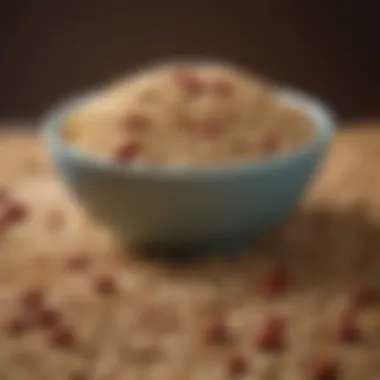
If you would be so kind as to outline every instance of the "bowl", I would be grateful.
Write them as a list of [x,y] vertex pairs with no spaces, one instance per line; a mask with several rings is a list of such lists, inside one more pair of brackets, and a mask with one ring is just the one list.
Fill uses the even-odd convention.
[[280,89],[279,94],[283,100],[306,111],[315,123],[316,133],[312,141],[299,149],[264,160],[222,166],[182,168],[178,167],[125,167],[102,158],[88,155],[68,145],[61,137],[61,128],[66,117],[78,106],[96,94],[92,93],[74,98],[55,107],[43,120],[44,136],[54,162],[64,181],[86,211],[99,221],[111,227],[124,241],[145,245],[181,245],[225,246],[250,240],[268,228],[282,221],[291,214],[311,180],[329,145],[333,130],[333,116],[326,106],[309,96],[291,89]]

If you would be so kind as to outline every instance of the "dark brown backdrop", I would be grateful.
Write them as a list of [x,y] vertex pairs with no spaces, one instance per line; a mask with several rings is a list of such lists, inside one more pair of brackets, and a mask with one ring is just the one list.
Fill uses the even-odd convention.
[[268,0],[224,1],[206,0],[202,1],[114,0],[0,0],[0,82],[1,86],[0,117],[37,116],[52,102],[63,95],[94,84],[144,63],[177,55],[203,55],[226,58],[260,71],[280,81],[287,82],[327,99],[346,118],[380,115],[380,58],[376,51],[377,38],[376,1],[354,0]]

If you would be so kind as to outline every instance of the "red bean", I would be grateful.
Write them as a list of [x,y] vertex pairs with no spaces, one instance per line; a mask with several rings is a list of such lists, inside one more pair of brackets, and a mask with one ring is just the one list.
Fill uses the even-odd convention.
[[37,313],[36,317],[38,325],[43,328],[49,328],[57,325],[61,322],[62,318],[61,314],[57,311],[57,310],[49,308],[45,308],[47,309],[43,309]]
[[135,141],[136,142],[130,142],[122,145],[117,149],[115,153],[115,160],[121,163],[128,163],[132,161],[140,154],[142,150],[142,146],[139,142]]
[[22,204],[17,202],[13,202],[9,204],[8,213],[8,217],[11,222],[14,223],[18,222],[26,218],[28,212],[26,207]]
[[280,266],[275,265],[267,274],[264,278],[262,283],[264,292],[269,295],[277,295],[282,294],[288,289],[289,285],[289,278],[288,274],[284,268]]
[[20,299],[21,304],[25,311],[32,312],[39,310],[44,306],[45,300],[45,295],[42,289],[38,288],[32,288],[27,290],[22,294],[21,295],[21,301]]
[[266,320],[260,328],[258,334],[256,338],[255,344],[263,351],[271,352],[276,351],[283,349],[285,343],[284,340],[284,331],[285,329],[284,322],[281,318],[277,317],[271,317]]
[[208,344],[222,344],[227,342],[229,338],[229,335],[226,326],[222,320],[214,320],[209,323],[205,326],[204,333],[203,331],[205,342]]
[[114,277],[110,275],[103,275],[96,278],[95,277],[94,285],[95,289],[98,294],[106,296],[115,294],[118,290],[118,286],[116,281]]
[[190,70],[185,68],[181,68],[174,71],[174,80],[177,86],[186,92],[187,94],[195,96],[202,92],[204,85],[199,77],[194,73]]
[[3,231],[10,227],[14,224],[22,220],[26,217],[27,213],[27,209],[22,204],[16,203],[12,201],[5,201],[0,204],[0,230]]
[[274,153],[278,150],[279,146],[279,141],[277,137],[276,139],[276,136],[271,135],[267,135],[261,142],[261,149],[263,153],[270,154]]
[[361,308],[375,305],[380,299],[380,295],[378,290],[369,286],[364,286],[355,290],[351,295],[351,306],[355,308]]
[[315,364],[311,372],[311,380],[337,380],[340,378],[339,373],[339,368],[338,363],[332,360],[323,360]]
[[337,338],[340,342],[345,343],[354,343],[360,340],[360,332],[356,321],[353,315],[350,313],[342,316],[338,322],[336,334],[337,334]]
[[229,359],[228,366],[228,370],[229,374],[233,376],[246,374],[248,370],[248,366],[246,361],[245,358],[239,355],[235,355],[237,356],[233,356]]
[[59,348],[68,348],[72,347],[75,343],[76,342],[76,338],[75,333],[72,327],[68,326],[69,325],[59,324],[61,325],[54,326],[54,327],[50,332],[50,341],[53,346]]

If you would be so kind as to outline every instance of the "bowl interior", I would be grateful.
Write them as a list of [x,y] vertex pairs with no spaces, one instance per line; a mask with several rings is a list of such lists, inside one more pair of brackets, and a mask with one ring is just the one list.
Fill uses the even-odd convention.
[[234,163],[214,166],[208,165],[182,168],[174,166],[155,166],[151,165],[137,166],[132,165],[127,167],[113,162],[102,157],[92,156],[70,146],[62,138],[62,130],[66,116],[75,108],[97,96],[97,92],[92,92],[83,96],[74,97],[67,102],[62,103],[47,115],[43,123],[46,141],[52,150],[63,152],[68,158],[78,161],[83,165],[96,167],[100,169],[121,173],[132,173],[139,176],[157,177],[165,176],[188,179],[195,175],[199,178],[212,176],[216,178],[219,176],[243,174],[248,171],[259,172],[287,164],[288,162],[306,155],[311,150],[319,149],[327,144],[331,138],[334,127],[334,119],[332,113],[325,104],[299,91],[290,89],[280,89],[278,93],[282,100],[294,107],[303,109],[313,121],[316,133],[314,139],[297,149],[262,160],[254,160],[243,163]]

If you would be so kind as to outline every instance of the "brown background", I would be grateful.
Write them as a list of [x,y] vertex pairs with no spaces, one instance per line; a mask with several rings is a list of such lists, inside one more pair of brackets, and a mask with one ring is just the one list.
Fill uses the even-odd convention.
[[345,118],[354,118],[380,116],[380,56],[376,54],[378,34],[376,1],[347,0],[343,1],[309,0],[214,1],[102,0],[0,0],[0,81],[1,87],[0,118],[36,117],[51,103],[62,96],[105,80],[141,64],[179,55],[191,55],[225,58],[247,66],[282,82],[286,82],[324,98]]

